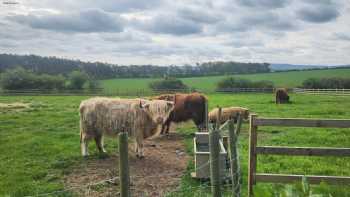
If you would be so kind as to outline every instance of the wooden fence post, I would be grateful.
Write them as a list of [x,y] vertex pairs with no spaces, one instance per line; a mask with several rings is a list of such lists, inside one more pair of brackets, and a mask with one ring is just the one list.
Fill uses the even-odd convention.
[[212,196],[215,197],[221,197],[221,190],[220,185],[221,181],[220,176],[220,160],[219,162],[220,154],[220,143],[219,145],[220,133],[219,128],[221,116],[221,108],[219,108],[218,111],[216,126],[210,133],[209,131],[209,138],[210,158],[210,170],[211,184]]
[[210,156],[210,170],[211,184],[212,196],[215,197],[221,197],[221,193],[220,182],[221,182],[220,177],[220,167],[219,160],[220,148],[219,139],[220,137],[219,130],[215,129],[216,130],[212,130],[209,134],[209,138]]
[[229,120],[229,152],[230,166],[231,172],[230,170],[231,175],[232,185],[232,192],[233,196],[238,197],[242,196],[239,194],[241,193],[240,188],[240,172],[238,156],[237,142],[240,131],[242,121],[242,117],[241,114],[238,114],[236,129],[235,128],[234,124],[234,120]]
[[251,114],[250,117],[249,139],[249,158],[248,165],[249,163],[248,170],[248,197],[250,197],[254,196],[253,189],[253,187],[255,183],[256,163],[257,156],[256,152],[257,138],[257,127],[255,124],[255,120],[257,116],[256,114]]
[[120,191],[121,197],[129,197],[130,195],[129,183],[130,179],[129,174],[128,153],[128,133],[126,132],[123,132],[119,133],[119,169],[120,187]]
[[208,101],[206,98],[205,103],[205,124],[204,122],[205,126],[205,132],[208,132],[209,130],[208,114]]

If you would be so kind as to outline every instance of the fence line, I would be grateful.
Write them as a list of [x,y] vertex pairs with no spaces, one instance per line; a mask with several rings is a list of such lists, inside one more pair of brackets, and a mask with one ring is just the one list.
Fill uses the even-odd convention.
[[320,95],[335,95],[350,96],[350,89],[308,89],[298,88],[294,88],[293,91],[294,93],[303,94]]
[[[95,88],[97,89],[79,90],[59,90],[37,89],[13,90],[0,90],[0,95],[3,96],[21,95],[28,96],[34,96],[38,95],[43,96],[140,96],[149,96],[162,94],[175,93],[175,92],[188,93],[195,92],[193,91],[204,93],[274,93],[277,88],[229,88],[213,90],[207,90],[195,89],[197,90],[189,89],[171,89],[161,90],[139,89],[135,89],[131,90],[125,89],[111,89]],[[327,95],[335,95],[350,96],[350,89],[311,89],[295,88],[291,88],[286,90],[298,94]]]
[[350,128],[350,120],[322,119],[281,118],[259,118],[254,113],[250,117],[249,142],[248,184],[248,196],[250,197],[254,195],[253,190],[253,185],[255,185],[257,181],[261,182],[276,183],[290,183],[301,179],[305,176],[312,184],[319,183],[322,181],[332,184],[350,183],[350,177],[342,176],[324,176],[306,175],[284,174],[278,174],[256,173],[257,159],[258,154],[280,155],[293,156],[336,156],[341,157],[346,156],[350,156],[350,148],[311,147],[291,147],[269,146],[257,146],[258,134],[258,126],[305,127],[332,128]]
[[[57,191],[46,193],[37,194],[32,196],[28,196],[26,197],[43,196],[48,196],[55,195],[76,190],[89,189],[90,187],[107,183],[115,183],[115,181],[119,180],[120,184],[121,184],[123,178],[122,178],[118,176],[112,178],[98,181],[96,182],[91,182],[82,186],[72,187],[65,189]],[[232,177],[236,177],[236,180],[231,183],[233,184],[226,184],[220,186],[231,186],[234,192],[235,191],[240,191],[241,181],[239,164],[236,169],[238,170],[233,173],[232,171]],[[199,169],[206,167],[212,163],[212,162],[216,162],[220,158],[218,157],[211,160],[209,160],[205,163],[200,166],[198,166],[198,170]],[[161,178],[165,176],[171,176],[178,175],[178,173],[170,173],[166,174],[150,176],[146,176],[149,178],[149,177],[156,178]],[[139,175],[137,176],[130,176],[130,179],[143,178],[145,177],[143,175]],[[233,162],[237,162],[237,161],[239,157],[237,153],[236,158],[236,160],[230,160],[230,164],[232,167]],[[213,185],[209,186],[205,186],[201,185],[197,187],[200,188],[204,188],[202,187],[211,188],[215,187]],[[236,131],[239,131],[240,126],[236,127]],[[182,179],[179,177],[172,177],[178,179]],[[121,195],[120,191],[118,194]],[[170,191],[173,192],[177,192],[175,191]]]
[[[100,184],[109,183],[113,183],[118,180],[120,180],[120,176],[116,176],[111,178],[97,181],[95,182],[91,182],[83,186],[78,187],[72,187],[65,189],[62,190],[45,193],[38,194],[34,195],[28,195],[24,197],[31,197],[48,196],[62,193],[67,192],[74,190],[83,189],[93,186],[102,185]],[[147,176],[147,178],[162,178],[165,176],[170,176],[178,175],[178,173],[169,173],[167,174],[157,175]],[[146,178],[142,175],[137,175],[139,176],[130,176],[130,180],[140,178]],[[209,161],[200,166],[199,168],[203,168],[210,164],[210,159]],[[222,186],[232,186],[232,184],[226,184]],[[182,179],[179,177],[173,177],[173,179]],[[207,188],[211,188],[213,186],[203,186]],[[197,187],[204,187],[201,185]],[[195,188],[192,186],[188,186],[193,188]]]
[[275,92],[275,89],[277,88],[224,88],[216,90],[216,92],[223,93],[271,93]]

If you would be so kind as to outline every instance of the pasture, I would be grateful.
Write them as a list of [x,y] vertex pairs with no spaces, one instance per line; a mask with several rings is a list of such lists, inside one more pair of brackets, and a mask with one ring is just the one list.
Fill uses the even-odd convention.
[[[274,82],[276,87],[296,87],[302,84],[305,79],[311,78],[334,77],[348,77],[350,74],[350,69],[349,68],[345,69],[318,70],[304,71],[293,71],[285,72],[269,73],[251,74],[231,75],[234,77],[245,78],[253,81],[268,80]],[[117,89],[121,91],[130,91],[141,90],[150,91],[148,84],[153,81],[158,80],[153,78],[130,78],[128,79],[116,79],[102,80],[101,83],[102,87],[106,89],[106,91],[112,91]],[[202,91],[211,92],[215,90],[217,82],[228,76],[205,76],[207,77],[202,77],[180,78],[184,83],[190,87],[193,87]]]
[[[85,160],[80,156],[79,135],[79,122],[78,107],[81,100],[89,98],[85,96],[1,96],[0,101],[0,160],[0,196],[20,196],[40,194],[62,190],[66,187],[63,178],[72,173],[75,167],[93,161],[104,161],[97,154],[94,143],[90,143],[90,152],[92,156]],[[272,94],[209,94],[209,109],[219,106],[240,106],[249,108],[253,112],[264,117],[290,117],[329,118],[350,119],[350,97],[302,95],[291,94],[292,104],[278,105],[274,104],[274,98]],[[260,145],[350,147],[350,134],[348,129],[281,128],[268,127],[261,131],[259,141]],[[350,176],[350,158],[326,157],[307,157],[261,156],[258,163],[257,172],[264,172],[304,174],[329,175]],[[176,192],[168,193],[168,196],[204,196],[209,193],[208,183],[194,180],[190,178],[190,174],[193,170],[193,164],[190,159],[186,170],[181,179],[179,187]],[[243,177],[243,193],[247,188],[247,157],[248,143],[247,124],[244,124],[239,141],[240,155]],[[183,137],[187,152],[191,157],[193,153],[192,143],[194,128],[193,123],[186,123],[178,126],[176,131]],[[315,193],[330,193],[334,196],[349,196],[350,186],[330,186],[322,184],[314,187]],[[283,185],[259,184],[255,187],[258,195],[263,196],[269,196],[285,187]],[[115,154],[117,150],[116,140],[106,138],[107,150],[109,154]],[[57,196],[75,196],[73,192],[68,191],[57,194]],[[17,102],[26,105],[5,105]],[[97,187],[92,189],[100,191],[106,188]],[[311,77],[307,72],[303,72],[304,77]],[[140,78],[140,84],[134,86],[139,88],[143,83]],[[292,74],[290,73],[275,73],[267,75],[280,74]],[[107,187],[119,187],[114,184]],[[138,80],[130,79],[130,83]],[[296,71],[294,75],[300,75]],[[183,80],[195,80],[190,78]],[[333,70],[338,72],[342,70]]]

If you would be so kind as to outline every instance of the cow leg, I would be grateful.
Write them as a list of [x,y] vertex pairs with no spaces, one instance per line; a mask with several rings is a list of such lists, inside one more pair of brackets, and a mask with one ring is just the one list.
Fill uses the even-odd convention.
[[85,134],[81,134],[81,152],[83,157],[84,155],[84,157],[89,155],[88,152],[88,142],[89,140]]
[[103,141],[103,137],[104,136],[101,135],[97,136],[94,138],[96,143],[96,146],[98,150],[101,154],[104,153],[106,153],[106,149],[105,151]]
[[169,129],[170,125],[171,122],[168,120],[163,124],[162,125],[161,134],[165,134],[163,133],[168,134],[169,133]]
[[136,141],[135,140],[134,146],[134,150],[136,154],[137,157],[138,155],[138,145]]
[[[142,134],[141,136],[139,131],[136,137],[136,142],[135,147],[136,157],[140,158],[140,159],[144,157],[143,150],[143,136]],[[141,132],[143,132],[142,130]]]
[[160,135],[161,133],[163,136],[165,128],[165,124],[162,124]]
[[169,134],[169,130],[171,125],[171,122],[169,121],[166,128],[166,132],[164,132],[168,135]]
[[196,126],[198,131],[200,132],[203,130],[201,129],[205,127],[204,124],[205,124],[203,120],[203,122],[198,119],[199,118],[194,118],[193,121]]

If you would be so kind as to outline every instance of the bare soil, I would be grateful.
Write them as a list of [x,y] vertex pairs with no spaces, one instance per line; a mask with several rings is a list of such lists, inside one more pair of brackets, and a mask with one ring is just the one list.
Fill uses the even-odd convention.
[[[145,140],[144,148],[145,158],[142,159],[136,158],[132,146],[129,147],[129,159],[131,183],[131,192],[132,196],[142,197],[143,196],[165,196],[167,192],[174,190],[179,184],[180,180],[186,169],[190,157],[186,154],[184,145],[183,145],[181,136],[171,132],[169,136],[159,136],[153,139]],[[109,181],[99,182],[104,180],[111,179],[118,176],[118,156],[114,153],[109,153],[110,156],[104,159],[94,158],[89,159],[85,162],[74,168],[73,171],[64,178],[66,188],[71,190],[79,196],[92,196],[96,197],[115,196],[119,193],[119,180],[117,179]],[[87,187],[80,188],[85,185]]]

